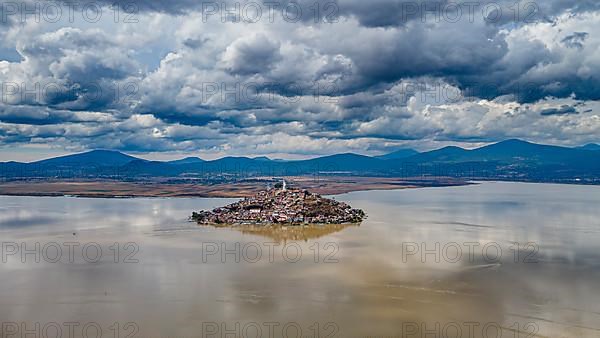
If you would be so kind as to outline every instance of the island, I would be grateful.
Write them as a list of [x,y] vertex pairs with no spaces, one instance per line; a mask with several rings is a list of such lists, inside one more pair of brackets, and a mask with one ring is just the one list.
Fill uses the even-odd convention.
[[285,180],[281,185],[261,191],[252,196],[226,206],[207,211],[193,212],[191,219],[202,225],[290,225],[327,224],[345,224],[360,223],[365,217],[363,210],[351,208],[348,204],[316,194],[304,189],[295,188],[287,189]]

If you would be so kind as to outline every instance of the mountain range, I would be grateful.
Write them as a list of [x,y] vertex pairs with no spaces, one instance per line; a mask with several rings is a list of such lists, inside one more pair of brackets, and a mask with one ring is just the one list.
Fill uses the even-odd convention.
[[386,155],[374,157],[348,153],[295,161],[274,160],[264,157],[227,157],[208,161],[195,156],[173,161],[153,161],[137,158],[117,151],[97,150],[28,163],[12,162],[0,162],[0,178],[13,180],[37,178],[41,179],[74,178],[103,178],[127,180],[140,180],[158,178],[183,179],[193,179],[215,182],[270,176],[317,175],[351,175],[405,177],[430,176],[444,176],[477,179],[489,179],[554,182],[600,183],[600,145],[594,144],[573,148],[538,144],[512,139],[470,150],[452,146],[425,152],[418,152],[412,149],[401,149]]

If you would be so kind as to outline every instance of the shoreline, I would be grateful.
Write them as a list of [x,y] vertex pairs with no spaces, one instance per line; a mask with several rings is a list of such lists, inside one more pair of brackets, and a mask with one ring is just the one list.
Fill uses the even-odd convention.
[[[105,199],[120,198],[126,199],[135,198],[240,198],[249,197],[264,189],[266,182],[243,182],[220,184],[164,183],[158,182],[128,182],[104,180],[76,181],[57,181],[22,181],[0,182],[0,196],[43,197],[107,198]],[[300,188],[323,195],[338,195],[351,192],[362,191],[411,189],[429,187],[460,186],[474,184],[468,181],[446,178],[421,178],[407,179],[368,177],[344,177],[340,176],[316,179],[309,177],[286,177],[287,181]]]
[[[90,180],[91,181],[18,181],[0,182],[0,196],[15,197],[60,197],[110,199],[161,198],[239,198],[250,197],[256,192],[264,188],[264,184],[243,182],[211,185],[203,184],[175,183],[145,182],[134,182]],[[340,195],[352,192],[367,191],[378,191],[475,185],[485,182],[495,182],[594,186],[594,184],[563,182],[539,182],[515,180],[463,180],[440,178],[397,179],[393,178],[361,177],[330,177],[316,182],[309,178],[301,177],[299,187],[318,193],[324,196]],[[294,178],[285,178],[291,180]]]

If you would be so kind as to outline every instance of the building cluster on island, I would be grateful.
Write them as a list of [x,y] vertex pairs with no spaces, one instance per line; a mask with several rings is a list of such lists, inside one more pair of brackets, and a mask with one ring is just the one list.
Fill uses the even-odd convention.
[[274,188],[259,192],[253,196],[244,199],[235,203],[209,211],[193,212],[191,219],[201,224],[258,225],[283,224],[297,225],[308,224],[337,224],[360,223],[366,215],[361,209],[352,209],[348,204],[329,199],[302,189],[287,189],[285,180],[280,188]]

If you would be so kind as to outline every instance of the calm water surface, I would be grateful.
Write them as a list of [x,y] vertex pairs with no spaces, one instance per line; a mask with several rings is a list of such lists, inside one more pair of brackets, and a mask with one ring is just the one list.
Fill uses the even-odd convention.
[[[600,337],[600,187],[511,183],[488,183],[462,187],[360,192],[335,196],[368,213],[368,219],[363,224],[294,240],[227,229],[197,226],[186,220],[193,210],[206,209],[229,203],[230,199],[95,199],[23,197],[0,197],[0,237],[3,243],[0,267],[0,321],[5,324],[3,337],[14,322],[32,328],[37,323],[55,337],[51,323],[56,323],[67,338],[67,322],[77,323],[74,335],[81,337],[84,326],[92,338],[99,327],[104,337],[124,336],[135,331],[137,337],[222,337],[232,330],[238,336],[282,336],[323,337],[333,334],[337,337],[391,336],[426,337]],[[59,246],[63,255],[56,261]]]

